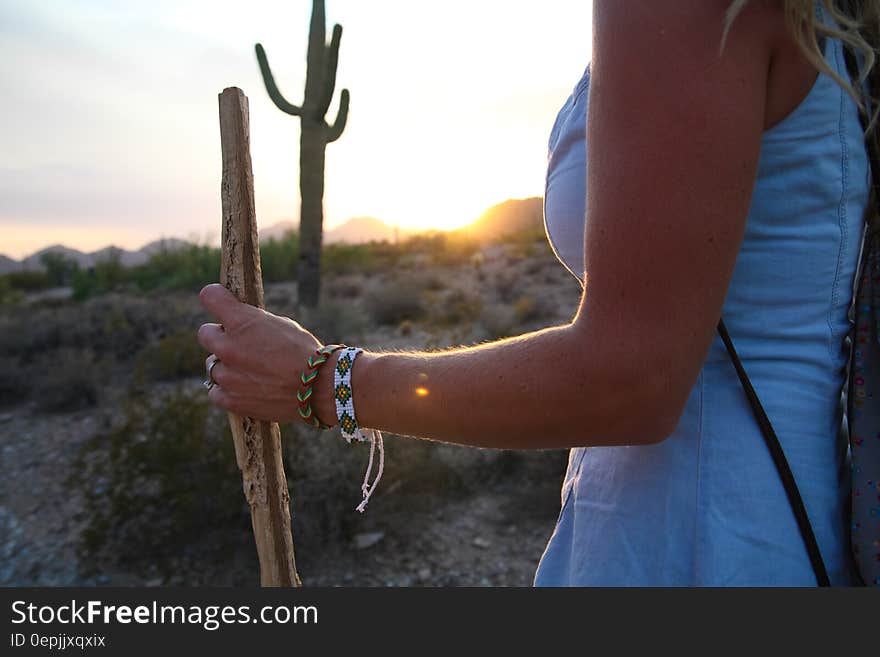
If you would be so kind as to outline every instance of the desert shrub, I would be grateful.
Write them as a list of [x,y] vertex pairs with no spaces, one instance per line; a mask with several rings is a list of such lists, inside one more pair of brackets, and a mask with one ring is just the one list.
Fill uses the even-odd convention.
[[[294,538],[307,536],[309,541],[332,544],[347,540],[354,531],[362,530],[364,520],[368,520],[353,510],[361,500],[361,485],[369,455],[369,446],[364,443],[346,443],[335,429],[321,433],[298,423],[282,427],[283,446],[291,494]],[[507,458],[501,450],[484,450],[439,443],[385,433],[385,469],[382,480],[370,502],[370,508],[375,513],[398,511],[417,513],[430,510],[438,496],[446,500],[471,493],[481,488],[498,474],[511,471],[496,469]],[[313,552],[316,546],[312,544],[308,548]]]
[[535,243],[532,241],[514,241],[505,244],[505,253],[509,263],[516,263],[528,258],[534,257],[535,251]]
[[493,241],[497,243],[504,243],[510,245],[519,245],[526,248],[530,253],[535,249],[540,250],[541,245],[546,245],[548,249],[550,248],[546,233],[543,224],[535,226],[529,227],[514,231],[501,234]]
[[113,291],[122,289],[130,280],[129,270],[122,264],[120,252],[112,249],[106,256],[87,269],[78,269],[73,276],[73,299],[78,300],[83,300],[95,295],[104,294]]
[[337,275],[357,273],[369,273],[376,270],[376,262],[373,255],[373,244],[369,243],[363,244],[353,244],[339,243],[324,246],[321,261],[322,272]]
[[35,312],[16,312],[9,308],[0,318],[0,356],[5,360],[18,357],[25,358],[35,351],[34,347],[40,340],[40,336],[35,334],[42,333],[45,329],[45,324],[41,319],[52,314],[50,310],[39,310]]
[[31,385],[27,371],[21,365],[17,359],[11,358],[4,361],[3,367],[0,367],[0,406],[14,404],[22,401],[26,399],[30,393]]
[[59,412],[70,411],[93,406],[98,400],[100,375],[92,352],[66,348],[41,356],[28,371],[28,376],[33,395],[40,409],[49,412]]
[[298,423],[282,426],[282,444],[291,495],[291,506],[294,540],[299,536],[306,536],[320,545],[337,543],[355,531],[359,514],[354,510],[361,500],[360,488],[369,453],[367,445],[357,443],[347,444],[336,429],[322,432]]
[[204,370],[204,361],[208,354],[202,349],[197,340],[196,330],[187,328],[178,330],[145,347],[137,357],[136,366],[136,373],[147,380],[156,381],[165,381],[200,375]]
[[250,522],[226,414],[212,408],[203,394],[192,394],[179,389],[166,396],[151,399],[132,397],[125,403],[123,422],[90,439],[79,454],[69,483],[81,491],[84,498],[84,520],[77,544],[80,561],[88,567],[98,564],[122,567],[142,574],[155,567],[162,573],[171,573],[176,560],[198,553],[221,562],[229,558],[230,546],[248,534]]
[[544,264],[555,260],[555,255],[543,230],[527,231],[505,236],[503,243],[503,249],[508,261],[512,264],[519,263],[525,260],[531,260],[526,266],[531,274],[540,269]]
[[[252,550],[249,517],[225,415],[210,406],[203,396],[178,390],[158,399],[131,398],[124,406],[124,420],[89,440],[77,457],[70,482],[84,496],[84,512],[76,549],[83,565],[121,567],[142,575],[155,569],[166,576],[179,567],[181,558],[211,563],[213,569],[223,569],[238,545]],[[291,500],[293,533],[297,544],[312,552],[349,539],[351,534],[361,529],[364,517],[354,511],[361,498],[360,488],[369,453],[368,445],[343,441],[336,429],[322,433],[299,423],[282,426],[282,444]],[[386,434],[386,472],[370,507],[390,509],[419,509],[430,505],[431,495],[456,496],[480,486],[485,466],[498,455],[488,450],[470,450]],[[402,485],[405,495],[392,493]]]
[[459,325],[475,321],[480,315],[484,304],[481,297],[468,293],[461,289],[455,288],[447,294],[433,294],[429,303],[428,320],[431,324],[443,327]]
[[44,290],[50,288],[48,274],[43,270],[22,270],[5,273],[1,278],[10,290],[22,292],[32,292]]
[[534,276],[542,271],[546,265],[546,262],[537,258],[533,258],[528,260],[525,264],[524,269],[524,273],[528,276]]
[[[229,572],[241,555],[253,553],[250,523],[225,414],[212,408],[201,393],[194,394],[178,389],[162,396],[132,397],[123,405],[121,419],[88,441],[76,457],[69,482],[84,500],[76,549],[84,568],[122,568],[139,575],[184,572],[195,582],[198,576],[186,568],[190,564],[208,564],[209,572]],[[479,450],[429,442],[386,433],[386,465],[383,479],[369,506],[375,513],[398,512],[417,521],[420,514],[432,514],[440,496],[445,500],[468,495],[504,478],[515,476],[518,486],[557,480],[564,462],[564,453],[551,454],[552,463],[541,455],[523,455],[495,450]],[[296,423],[282,426],[282,445],[291,498],[292,528],[297,547],[310,554],[347,540],[377,516],[362,516],[354,511],[361,498],[360,486],[369,453],[368,445],[342,441],[337,429],[321,432]]]
[[49,287],[54,287],[70,285],[75,274],[79,267],[77,262],[65,254],[52,251],[43,253],[40,257],[40,262],[45,270]]
[[220,266],[220,252],[218,248],[205,245],[192,244],[181,248],[162,248],[151,254],[146,263],[132,267],[126,267],[121,262],[119,253],[114,251],[90,268],[77,270],[72,277],[73,298],[78,301],[120,290],[148,292],[155,291],[187,290],[196,291],[206,284],[217,280]]
[[364,285],[361,277],[356,277],[348,276],[332,279],[327,281],[327,296],[332,298],[335,297],[347,299],[361,297],[364,292]]
[[102,289],[93,268],[80,269],[75,275],[72,282],[73,292],[73,298],[78,301],[82,301],[98,294],[104,293],[108,290]]
[[161,248],[151,255],[147,262],[127,270],[126,275],[141,291],[164,290],[185,290],[197,291],[206,284],[217,280],[220,268],[220,253],[218,248],[193,244],[180,248]]
[[440,265],[461,265],[470,264],[474,255],[479,249],[479,245],[476,240],[462,233],[456,232],[451,232],[444,235],[444,248],[440,252],[432,254],[432,258],[435,264]]
[[9,313],[0,318],[0,357],[17,356],[29,361],[47,352],[64,347],[80,349],[91,348],[97,353],[121,362],[128,362],[146,345],[185,326],[196,327],[199,319],[205,317],[192,300],[169,296],[158,300],[137,296],[110,294],[79,303],[55,307],[29,308],[27,313]]
[[348,344],[362,340],[369,323],[361,311],[350,302],[338,301],[324,298],[318,307],[313,309],[306,307],[300,308],[296,320],[305,328],[312,333],[324,344],[333,343],[344,343]]
[[375,290],[368,294],[364,304],[375,322],[384,325],[398,325],[403,321],[408,319],[413,321],[421,319],[425,313],[425,306],[423,296],[423,287],[421,281],[410,278],[392,279],[379,289]]
[[517,298],[517,294],[521,287],[515,274],[507,270],[500,271],[495,279],[495,289],[502,302],[511,303]]
[[261,264],[264,282],[277,282],[295,280],[297,276],[297,269],[299,254],[299,236],[297,231],[291,230],[284,234],[280,239],[272,238],[260,244],[260,250]]
[[516,320],[512,310],[503,306],[486,306],[480,316],[480,322],[484,329],[486,337],[493,340],[516,335]]
[[425,290],[432,291],[440,291],[446,289],[448,286],[448,282],[443,276],[435,274],[426,274],[422,281],[422,284]]
[[[0,403],[16,403],[30,396],[46,411],[65,411],[88,407],[98,402],[106,385],[139,386],[147,382],[200,374],[203,370],[203,356],[195,337],[198,319],[208,319],[196,310],[195,303],[174,297],[163,297],[160,302],[144,298],[110,294],[81,303],[54,307],[28,308],[28,312],[7,312],[0,315],[0,358],[5,365],[0,370]],[[129,366],[133,360],[138,364],[133,378]]]
[[518,323],[524,323],[541,320],[552,319],[555,315],[552,305],[546,297],[540,296],[536,297],[525,295],[518,299],[514,305],[515,318]]
[[387,270],[396,268],[401,262],[405,253],[403,244],[383,240],[369,243],[373,267],[373,271]]
[[522,323],[536,319],[541,316],[537,301],[532,296],[522,296],[515,302],[514,307],[515,318],[518,323]]
[[11,306],[20,303],[23,299],[23,295],[20,290],[14,289],[7,276],[0,276],[0,306]]
[[121,357],[126,356],[130,357],[140,349],[149,340],[148,335],[141,329],[149,325],[149,320],[145,317],[137,315],[136,307],[125,304],[106,303],[109,299],[101,299],[104,303],[94,305],[93,310],[103,307],[107,310],[100,316],[91,315],[91,335],[84,333],[77,336],[79,344],[101,345],[102,349]]
[[264,302],[267,310],[277,314],[290,314],[295,312],[297,308],[296,303],[297,291],[295,282],[288,282],[284,283],[275,283],[264,285]]
[[474,255],[479,251],[480,245],[475,238],[460,232],[450,232],[442,233],[426,238],[425,244],[426,250],[433,264],[443,266],[453,266],[470,264]]

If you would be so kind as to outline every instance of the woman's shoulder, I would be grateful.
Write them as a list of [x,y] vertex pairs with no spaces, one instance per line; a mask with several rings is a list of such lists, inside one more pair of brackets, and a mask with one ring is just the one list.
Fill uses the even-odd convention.
[[813,90],[820,73],[814,64],[807,59],[790,30],[783,16],[773,14],[770,35],[770,56],[768,72],[765,124],[765,131],[773,128],[794,112]]

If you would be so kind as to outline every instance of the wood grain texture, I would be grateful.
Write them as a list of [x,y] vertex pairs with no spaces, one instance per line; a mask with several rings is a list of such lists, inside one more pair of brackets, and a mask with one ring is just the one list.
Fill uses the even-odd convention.
[[[219,96],[219,109],[222,155],[222,233],[220,282],[241,301],[259,307],[264,307],[258,235],[256,222],[252,166],[249,147],[249,120],[248,99],[239,88],[227,88]],[[235,445],[237,463],[242,473],[244,492],[250,507],[253,527],[261,571],[261,586],[298,586],[302,584],[296,572],[289,508],[289,493],[283,466],[279,424],[260,421],[230,413],[229,419]]]

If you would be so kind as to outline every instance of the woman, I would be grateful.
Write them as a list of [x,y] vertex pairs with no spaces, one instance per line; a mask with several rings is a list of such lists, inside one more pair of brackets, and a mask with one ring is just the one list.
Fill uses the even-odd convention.
[[[504,448],[572,448],[562,493],[562,510],[536,575],[537,585],[813,585],[816,581],[791,509],[729,357],[714,330],[721,315],[792,466],[833,584],[853,583],[845,522],[848,481],[836,434],[845,355],[843,344],[868,186],[868,167],[856,103],[847,90],[842,41],[853,43],[866,67],[874,57],[860,36],[831,0],[625,2],[594,0],[593,63],[563,108],[553,129],[544,209],[548,233],[560,257],[585,286],[572,322],[492,343],[438,353],[360,353],[350,375],[359,426],[465,445]],[[240,414],[279,421],[298,417],[294,398],[303,364],[321,343],[297,323],[241,304],[216,284],[201,291],[202,303],[222,324],[206,324],[198,331],[201,344],[218,357],[209,398],[217,405]],[[311,406],[324,425],[337,422],[333,375],[336,351],[315,383]],[[865,3],[866,20],[877,21],[877,2]]]

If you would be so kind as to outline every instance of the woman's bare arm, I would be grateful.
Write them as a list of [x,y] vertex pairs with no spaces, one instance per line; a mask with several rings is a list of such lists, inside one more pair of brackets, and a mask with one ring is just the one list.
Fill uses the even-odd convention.
[[[352,375],[355,408],[361,425],[402,434],[467,445],[500,448],[552,448],[584,445],[647,444],[663,440],[675,426],[667,392],[657,385],[660,377],[650,375],[625,382],[626,372],[600,371],[601,360],[585,357],[583,340],[573,324],[553,327],[496,342],[438,353],[386,353],[364,352],[357,357]],[[331,406],[324,405],[323,414],[332,416]]]
[[[767,25],[779,23],[775,4],[752,3],[733,25],[722,57],[719,50],[726,0],[675,0],[651,2],[596,0],[588,132],[588,186],[585,290],[572,323],[492,343],[438,353],[362,353],[353,370],[354,403],[361,425],[397,433],[476,446],[530,448],[655,443],[673,431],[710,345],[741,241],[756,172],[764,119],[765,95],[773,34]],[[214,402],[238,412],[280,420],[288,411],[265,394],[271,382],[246,352],[277,366],[278,401],[295,388],[280,366],[298,372],[315,339],[299,327],[299,338],[274,339],[265,322],[239,321],[243,309],[233,305],[217,286],[203,290],[204,304],[227,325],[225,333],[210,328],[199,332],[204,345],[231,365],[214,369],[222,387],[211,392]],[[334,417],[329,366],[315,391],[319,417],[326,422]]]

